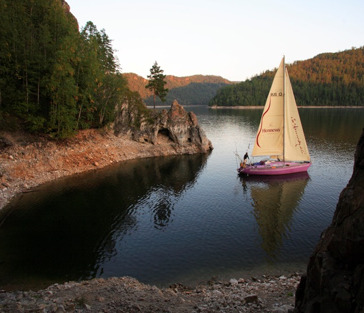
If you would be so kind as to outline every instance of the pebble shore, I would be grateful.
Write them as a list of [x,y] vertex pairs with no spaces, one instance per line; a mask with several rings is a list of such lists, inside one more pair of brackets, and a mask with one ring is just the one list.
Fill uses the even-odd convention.
[[168,288],[161,288],[140,283],[136,279],[128,277],[101,279],[95,279],[79,282],[69,282],[62,284],[54,284],[43,290],[35,291],[20,291],[10,292],[0,291],[0,312],[8,313],[27,312],[37,312],[41,313],[50,312],[102,312],[106,313],[117,312],[168,312],[173,313],[224,312],[228,313],[249,312],[256,313],[260,312],[287,313],[293,312],[295,291],[300,279],[300,274],[296,273],[289,276],[263,276],[259,278],[243,279],[231,279],[225,282],[219,281],[210,281],[204,285],[192,288],[179,284],[172,285]]

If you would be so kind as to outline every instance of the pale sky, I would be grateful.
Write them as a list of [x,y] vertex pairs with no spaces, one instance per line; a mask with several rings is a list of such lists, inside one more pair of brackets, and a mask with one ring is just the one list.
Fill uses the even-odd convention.
[[232,81],[241,81],[279,66],[281,58],[285,54],[287,63],[308,59],[325,52],[338,52],[354,47],[358,48],[364,46],[364,0],[175,0],[66,0],[82,28],[88,20],[93,22],[99,30],[104,29],[111,40],[120,64],[122,73],[132,72],[144,77],[150,74],[150,69],[156,60],[166,75],[187,76],[196,74],[221,76]]

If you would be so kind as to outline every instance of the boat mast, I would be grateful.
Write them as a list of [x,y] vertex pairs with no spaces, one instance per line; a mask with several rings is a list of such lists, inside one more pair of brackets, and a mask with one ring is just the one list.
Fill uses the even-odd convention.
[[286,72],[285,63],[285,56],[283,56],[283,162],[285,162],[285,121],[286,107],[286,92],[285,75],[285,70]]

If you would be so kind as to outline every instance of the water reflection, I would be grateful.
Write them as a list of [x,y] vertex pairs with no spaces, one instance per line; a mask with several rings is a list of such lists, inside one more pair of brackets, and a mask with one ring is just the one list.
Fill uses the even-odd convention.
[[326,108],[320,109],[301,109],[299,111],[305,132],[306,138],[312,138],[326,141],[331,143],[340,144],[356,143],[360,136],[363,125],[364,110],[361,108]]
[[244,193],[250,191],[253,209],[253,213],[258,225],[259,231],[262,241],[261,246],[270,258],[275,259],[277,255],[285,237],[289,236],[291,221],[294,213],[298,207],[306,186],[310,178],[307,172],[284,176],[268,177],[258,177],[250,176],[241,178]]
[[63,281],[71,279],[85,279],[102,275],[104,262],[111,259],[117,252],[118,241],[137,230],[142,207],[150,208],[155,229],[162,230],[172,222],[171,218],[174,206],[174,199],[193,186],[208,157],[207,155],[195,155],[138,160],[128,162],[102,170],[58,181],[45,185],[34,192],[26,194],[11,203],[0,215],[0,288],[10,288],[13,284],[18,286],[35,284],[39,286],[38,279],[46,284],[52,281]]
[[207,162],[205,156],[193,156],[139,160],[125,163],[100,171],[57,182],[19,199],[8,208],[9,215],[2,224],[6,211],[0,212],[0,290],[11,285],[21,288],[21,284],[33,282],[37,288],[55,282],[92,277],[131,276],[147,283],[165,286],[177,282],[197,282],[213,277],[244,277],[232,273],[265,273],[304,270],[309,256],[316,245],[321,233],[330,223],[341,191],[346,185],[352,173],[354,151],[364,123],[364,110],[351,110],[299,109],[313,163],[309,170],[310,177],[291,182],[255,181],[253,177],[241,182],[236,176],[237,163],[233,152],[238,148],[242,155],[254,140],[262,110],[213,110],[201,107],[196,112],[202,127],[215,147]]

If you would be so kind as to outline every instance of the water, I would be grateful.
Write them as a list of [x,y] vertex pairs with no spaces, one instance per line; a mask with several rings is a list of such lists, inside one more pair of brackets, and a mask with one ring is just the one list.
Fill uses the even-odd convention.
[[346,185],[352,173],[355,147],[364,125],[364,109],[301,109],[300,113],[313,163],[306,175],[269,179],[239,178],[236,174],[237,162],[234,152],[243,155],[247,149],[251,151],[262,110],[211,110],[201,107],[194,109],[202,126],[215,148],[210,155],[167,157],[129,161],[105,169],[52,182],[14,200],[0,215],[0,289],[39,288],[55,282],[126,275],[135,277],[143,282],[164,286],[178,282],[192,285],[216,277],[223,279],[244,277],[262,274],[274,274],[305,270],[308,259],[319,239],[321,233],[330,223],[341,191]]

